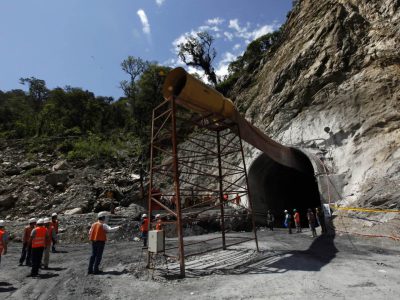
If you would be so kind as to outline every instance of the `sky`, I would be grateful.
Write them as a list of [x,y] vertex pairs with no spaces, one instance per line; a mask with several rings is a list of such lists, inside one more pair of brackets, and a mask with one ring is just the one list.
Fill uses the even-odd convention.
[[72,86],[89,90],[100,96],[111,96],[117,99],[123,95],[118,82],[130,78],[121,70],[120,63],[130,55],[171,67],[183,65],[177,55],[176,45],[185,40],[186,35],[206,30],[214,36],[215,40],[214,44],[217,54],[214,65],[218,75],[226,75],[228,64],[244,51],[248,43],[262,35],[277,29],[285,22],[287,12],[291,9],[292,0],[106,0],[0,0],[0,90],[27,89],[19,83],[19,78],[32,76],[45,80],[49,88]]

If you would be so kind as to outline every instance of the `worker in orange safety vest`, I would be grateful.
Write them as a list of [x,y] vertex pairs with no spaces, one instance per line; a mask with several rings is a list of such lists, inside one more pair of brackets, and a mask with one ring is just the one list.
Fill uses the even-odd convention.
[[46,227],[44,227],[44,220],[40,218],[37,222],[37,227],[32,230],[30,240],[31,245],[32,249],[32,267],[30,276],[35,277],[39,276],[39,269],[41,262],[43,254],[43,252],[46,246],[46,242],[48,241],[49,237],[48,232]]
[[302,232],[301,225],[300,216],[299,212],[295,209],[293,210],[294,214],[294,219],[296,230],[297,233],[301,233]]
[[162,215],[158,214],[155,216],[156,222],[156,230],[158,231],[163,230],[163,228],[161,216]]
[[7,232],[5,230],[5,224],[4,220],[0,220],[0,264],[1,262],[1,256],[7,254],[7,250],[8,236]]
[[59,225],[58,217],[57,213],[53,213],[51,216],[51,225],[53,226],[55,234],[55,238],[53,239],[52,240],[52,252],[55,253],[57,252],[55,246],[55,245],[57,242],[58,231]]
[[107,240],[107,233],[116,231],[121,228],[119,226],[115,227],[111,227],[105,224],[105,218],[108,213],[103,211],[98,213],[98,221],[92,224],[89,233],[89,239],[92,245],[92,254],[90,258],[88,270],[88,274],[100,274],[103,272],[99,270],[99,266],[101,262],[106,240]]
[[146,247],[147,245],[148,234],[149,224],[149,220],[147,214],[143,214],[142,216],[142,220],[140,228],[141,233],[141,237],[143,241],[143,247]]
[[19,262],[19,266],[22,266],[25,260],[27,266],[31,266],[31,244],[29,243],[32,230],[35,228],[36,224],[36,220],[35,218],[31,218],[28,222],[29,225],[24,228],[23,239],[23,246],[21,256]]

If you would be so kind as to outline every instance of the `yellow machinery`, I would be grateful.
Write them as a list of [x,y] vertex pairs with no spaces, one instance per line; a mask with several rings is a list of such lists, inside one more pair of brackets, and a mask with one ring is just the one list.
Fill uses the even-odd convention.
[[303,171],[301,160],[301,156],[293,149],[282,145],[269,138],[260,130],[251,124],[239,114],[231,100],[226,98],[219,92],[189,74],[183,68],[179,67],[172,70],[168,75],[163,86],[163,95],[166,100],[171,100],[174,96],[177,103],[193,111],[201,114],[205,116],[212,114],[219,117],[237,124],[240,131],[240,136],[247,142],[262,151],[272,159],[281,164],[298,170]]

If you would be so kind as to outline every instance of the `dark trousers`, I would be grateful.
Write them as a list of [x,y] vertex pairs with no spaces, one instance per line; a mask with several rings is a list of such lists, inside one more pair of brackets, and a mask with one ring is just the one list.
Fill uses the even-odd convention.
[[27,243],[23,243],[22,251],[21,256],[19,262],[21,264],[23,264],[25,260],[26,261],[26,265],[31,265],[31,248],[29,244]]
[[38,275],[38,273],[42,258],[44,249],[44,247],[39,247],[41,248],[32,248],[31,250],[32,264],[31,275]]
[[141,236],[143,241],[143,247],[146,247],[147,246],[148,232],[142,232]]
[[56,239],[52,238],[52,252],[55,252],[56,251],[55,247],[56,243]]
[[272,222],[268,222],[268,224],[267,225],[270,230],[273,231],[273,227],[274,223]]
[[92,241],[92,254],[90,258],[88,272],[92,273],[93,272],[98,272],[99,270],[99,266],[101,262],[104,249],[105,245],[105,241]]
[[292,222],[288,222],[288,233],[291,234],[292,234]]

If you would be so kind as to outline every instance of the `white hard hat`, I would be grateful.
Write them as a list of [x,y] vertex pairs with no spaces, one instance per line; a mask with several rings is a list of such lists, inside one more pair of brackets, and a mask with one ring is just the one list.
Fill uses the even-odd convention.
[[37,225],[39,225],[44,224],[44,220],[41,218],[37,220]]
[[51,217],[56,217],[57,215],[57,213],[52,213]]
[[161,217],[161,215],[160,214],[156,214],[155,217],[156,219]]
[[0,227],[4,227],[5,221],[4,220],[0,220]]
[[106,216],[107,214],[107,212],[105,211],[100,212],[98,214],[98,218],[101,218]]
[[36,223],[37,222],[36,218],[32,218],[31,219],[30,218],[28,222],[30,223],[28,224]]
[[286,213],[289,211],[285,210],[283,211]]
[[47,217],[43,219],[43,223],[45,224],[50,223],[50,218]]
[[147,214],[143,214],[142,217],[143,218],[147,217]]

